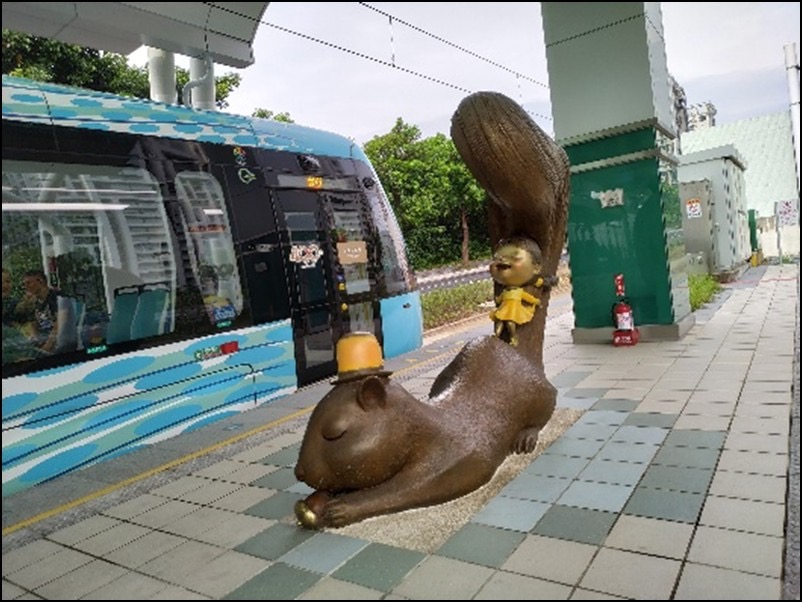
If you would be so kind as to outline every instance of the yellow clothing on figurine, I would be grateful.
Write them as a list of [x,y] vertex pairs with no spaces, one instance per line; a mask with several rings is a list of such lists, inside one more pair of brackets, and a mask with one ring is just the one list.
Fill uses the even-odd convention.
[[519,287],[513,287],[504,290],[500,295],[495,298],[497,309],[491,313],[491,319],[501,321],[513,322],[519,325],[529,322],[534,316],[536,307],[540,304],[540,300]]
[[495,336],[506,339],[513,347],[518,345],[516,330],[517,326],[530,322],[533,318],[537,307],[541,303],[539,299],[524,290],[524,286],[542,287],[544,281],[540,274],[542,257],[540,249],[536,242],[525,237],[513,237],[499,242],[489,268],[494,281],[503,286],[503,290],[495,299],[497,309],[489,314],[494,323]]

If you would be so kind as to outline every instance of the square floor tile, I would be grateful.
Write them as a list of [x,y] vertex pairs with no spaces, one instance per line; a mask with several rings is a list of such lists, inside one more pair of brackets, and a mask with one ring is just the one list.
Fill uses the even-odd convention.
[[631,412],[637,407],[639,402],[631,400],[621,399],[601,399],[591,407],[595,410],[611,410],[621,412]]
[[596,425],[619,426],[627,419],[629,413],[609,410],[598,410],[594,409],[586,412],[577,420],[575,424],[580,425]]
[[584,439],[577,439],[562,437],[545,449],[544,454],[549,455],[556,455],[589,459],[596,455],[605,444],[605,441],[600,441]]
[[526,538],[518,548],[502,566],[503,570],[541,578],[571,585],[575,584],[587,568],[597,550],[598,546],[546,537],[531,535]]
[[691,468],[671,466],[653,465],[648,468],[640,484],[643,487],[697,493],[706,493],[710,484],[714,472],[712,468]]
[[471,599],[476,600],[562,600],[570,598],[571,586],[562,585],[535,578],[502,571],[498,571],[493,575],[476,595]]
[[552,385],[558,388],[573,387],[593,373],[586,371],[579,371],[566,370],[549,379]]
[[292,550],[313,536],[314,532],[292,525],[277,523],[234,548],[237,551],[268,560],[275,560]]
[[621,461],[636,463],[649,463],[658,451],[659,447],[651,444],[612,442],[606,444],[597,454],[595,459]]
[[602,397],[609,392],[609,388],[591,388],[575,387],[565,393],[565,397],[578,398],[593,398],[597,399]]
[[757,475],[718,470],[716,473],[710,488],[710,495],[779,503],[785,503],[786,498],[787,480],[786,476]]
[[266,456],[259,461],[263,464],[269,464],[289,468],[294,467],[297,462],[301,443],[297,443],[283,448]]
[[621,514],[604,542],[605,547],[615,548],[681,560],[685,558],[694,529],[693,525],[685,523]]
[[772,503],[708,496],[699,524],[734,529],[767,535],[780,536],[784,535],[785,505]]
[[750,574],[732,570],[700,565],[688,562],[682,572],[674,599],[679,600],[777,600],[781,599],[782,584],[780,579]]
[[606,441],[614,434],[619,427],[616,425],[594,424],[583,424],[576,423],[563,433],[562,438],[597,441]]
[[680,561],[609,549],[603,547],[594,559],[580,583],[581,587],[636,599],[670,599],[681,565]]
[[617,518],[617,514],[613,513],[558,505],[554,505],[544,515],[532,531],[533,534],[583,543],[598,545],[604,541]]
[[671,428],[679,417],[675,414],[640,412],[632,412],[623,424],[628,426],[645,427]]
[[523,540],[525,535],[520,532],[469,523],[450,537],[435,553],[439,555],[472,563],[496,568],[502,565]]
[[501,528],[524,532],[528,532],[536,524],[549,508],[549,503],[503,497],[497,497],[490,500],[487,505],[472,518],[470,522]]
[[659,465],[711,469],[715,467],[720,453],[719,449],[712,449],[681,447],[663,447],[658,452],[653,459],[653,463]]
[[383,544],[372,543],[358,553],[331,575],[336,578],[381,591],[388,592],[398,585],[404,577],[427,556],[419,552],[407,550]]
[[275,563],[222,598],[226,600],[292,600],[315,584],[321,577],[321,575],[302,570],[279,563]]
[[511,481],[500,491],[499,495],[513,498],[544,502],[554,502],[571,483],[571,480],[552,477],[541,476],[525,473],[521,473]]
[[295,475],[293,469],[289,468],[281,468],[262,477],[256,479],[251,482],[251,485],[277,490],[285,490],[299,482]]
[[667,429],[650,426],[630,426],[624,425],[619,428],[611,438],[611,442],[632,443],[658,445],[662,443],[669,433]]
[[697,493],[683,492],[638,487],[624,509],[624,514],[690,523],[695,523],[699,515],[705,495]]
[[663,446],[700,448],[719,449],[723,446],[727,433],[719,431],[707,431],[679,429],[675,428],[666,438]]
[[522,472],[522,474],[530,474],[558,478],[574,479],[588,463],[588,458],[569,457],[560,455],[541,454],[530,464]]
[[329,577],[325,577],[294,599],[301,600],[380,600],[384,596],[384,592],[368,588]]
[[688,556],[689,561],[773,577],[781,577],[783,563],[783,538],[772,536],[741,532],[704,526],[697,527]]
[[437,556],[430,556],[424,560],[406,576],[400,584],[393,589],[393,593],[413,600],[437,600],[442,599],[455,600],[470,600],[481,588],[493,573],[493,569],[469,564],[453,559]]
[[788,472],[789,454],[753,453],[745,451],[725,450],[721,454],[717,469],[739,473],[745,473],[778,476],[786,476]]
[[584,481],[591,481],[610,484],[627,485],[636,485],[640,480],[646,468],[646,464],[639,464],[606,460],[593,459],[583,471],[579,474],[578,479]]
[[266,499],[245,510],[244,513],[252,516],[256,516],[264,518],[280,520],[294,514],[294,506],[297,501],[305,498],[303,494],[298,494],[282,491],[278,491]]
[[780,453],[788,453],[788,437],[777,435],[772,435],[730,432],[725,443],[725,449],[757,452]]
[[324,574],[330,573],[368,545],[368,541],[331,533],[317,533],[279,558],[280,562],[303,569]]
[[560,497],[558,503],[565,506],[571,506],[611,512],[619,512],[624,507],[635,486],[579,481],[574,481]]

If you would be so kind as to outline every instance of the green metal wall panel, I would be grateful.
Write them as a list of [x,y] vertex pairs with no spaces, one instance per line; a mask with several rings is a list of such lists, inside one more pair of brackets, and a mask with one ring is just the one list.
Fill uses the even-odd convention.
[[[669,325],[674,323],[674,317],[660,176],[656,157],[623,164],[610,166],[574,174],[571,181],[572,190],[568,229],[576,328],[596,328],[612,326],[611,309],[616,300],[614,278],[619,273],[624,275],[627,296],[632,306],[636,325],[647,324]],[[604,191],[621,190],[623,203],[603,208],[600,197]]]

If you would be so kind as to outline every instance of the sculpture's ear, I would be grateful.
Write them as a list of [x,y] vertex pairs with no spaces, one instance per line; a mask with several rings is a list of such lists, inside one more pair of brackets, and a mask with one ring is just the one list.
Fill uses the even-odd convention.
[[381,378],[374,376],[370,376],[362,381],[359,385],[357,392],[357,401],[362,408],[367,411],[373,409],[385,407],[387,402],[387,393],[385,384]]

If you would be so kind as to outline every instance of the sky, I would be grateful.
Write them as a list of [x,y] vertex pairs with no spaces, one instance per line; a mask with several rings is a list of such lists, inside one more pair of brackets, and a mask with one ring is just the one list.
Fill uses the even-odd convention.
[[[242,76],[241,84],[229,97],[228,112],[249,115],[257,108],[288,113],[296,123],[344,134],[361,144],[389,132],[398,118],[419,127],[424,138],[440,132],[448,135],[451,116],[462,98],[475,91],[491,90],[503,93],[518,101],[544,130],[553,134],[546,56],[539,2],[463,3],[413,2],[271,2],[264,14],[253,44],[255,63],[242,71],[216,64],[216,75],[234,71]],[[710,101],[716,108],[719,125],[788,109],[790,100],[783,46],[792,41],[800,54],[800,2],[757,2],[662,2],[661,7],[668,70],[684,89],[689,105]],[[131,56],[132,62],[144,62],[144,51]]]

